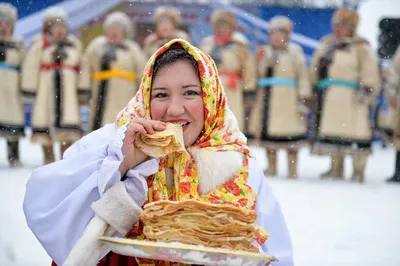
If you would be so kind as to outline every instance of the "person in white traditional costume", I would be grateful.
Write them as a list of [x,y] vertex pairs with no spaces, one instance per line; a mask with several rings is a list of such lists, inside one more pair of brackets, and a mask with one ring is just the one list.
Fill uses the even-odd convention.
[[255,91],[257,82],[256,66],[254,57],[251,52],[249,42],[245,36],[236,29],[237,25],[236,16],[230,11],[226,9],[215,9],[211,15],[210,19],[212,26],[213,34],[204,38],[200,44],[200,48],[211,56],[217,65],[219,76],[224,87],[230,107],[237,119],[240,130],[245,131],[247,126],[246,112],[248,108],[252,103],[249,99]]
[[32,141],[42,144],[43,148],[45,164],[51,163],[55,160],[53,147],[54,142],[61,142],[61,155],[74,142],[81,138],[82,134],[80,112],[78,98],[77,86],[82,46],[80,40],[71,34],[68,34],[67,21],[67,15],[62,8],[50,8],[45,11],[43,20],[45,32],[42,38],[38,38],[32,43],[32,47],[27,54],[22,67],[22,90],[26,95],[30,95],[34,98],[34,102],[32,114]]
[[97,37],[89,44],[82,61],[79,83],[80,104],[83,105],[90,103],[90,112],[88,124],[88,131],[90,132],[114,121],[115,117],[118,113],[126,104],[126,99],[132,98],[135,94],[140,83],[140,78],[147,60],[142,50],[138,44],[131,40],[133,36],[133,26],[128,16],[122,12],[113,12],[106,17],[103,27],[105,35]]
[[282,16],[276,16],[271,19],[269,23],[269,36],[270,44],[257,48],[258,73],[259,77],[258,82],[259,89],[255,107],[252,113],[250,127],[250,131],[261,141],[262,145],[266,148],[268,160],[268,168],[265,172],[266,175],[276,176],[277,172],[277,149],[285,149],[288,154],[288,170],[290,178],[297,178],[297,157],[298,149],[308,143],[307,124],[307,118],[308,109],[305,104],[306,99],[311,98],[312,92],[309,80],[309,75],[302,47],[290,42],[290,35],[293,29],[293,23],[289,18]]
[[[122,256],[108,251],[96,237],[103,235],[116,235],[142,238],[138,221],[144,204],[159,200],[186,200],[191,199],[222,204],[227,203],[248,209],[255,209],[258,215],[257,224],[271,235],[258,243],[260,252],[273,255],[280,260],[273,265],[293,266],[291,241],[280,206],[251,151],[246,144],[246,139],[239,129],[236,119],[230,110],[214,64],[209,56],[184,40],[175,39],[160,48],[147,64],[139,91],[117,118],[115,124],[109,124],[85,136],[66,151],[63,160],[34,170],[27,184],[23,207],[28,225],[56,265],[84,266],[99,265],[106,266],[161,265],[154,261]],[[182,125],[184,143],[186,150],[180,153],[173,153],[159,159],[151,158],[135,146],[136,135],[165,130],[167,122]],[[170,263],[162,265],[181,265]]]
[[4,137],[7,141],[8,155],[8,159],[11,167],[13,167],[21,165],[19,154],[19,139],[24,136],[25,119],[24,114],[24,108],[22,100],[20,88],[20,68],[24,58],[25,52],[24,44],[22,39],[13,36],[14,27],[17,19],[17,10],[13,5],[6,3],[0,3],[0,91],[0,137]]
[[352,155],[353,161],[353,174],[351,179],[355,181],[364,182],[365,172],[368,157],[371,152],[372,134],[372,128],[370,118],[370,106],[380,87],[380,80],[377,60],[367,40],[357,35],[356,31],[359,20],[359,16],[356,11],[348,8],[339,8],[332,17],[332,25],[334,33],[324,37],[314,55],[310,69],[312,85],[316,88],[318,107],[316,114],[315,128],[313,144],[313,153],[321,155],[329,155],[331,159],[331,169],[322,175],[322,178],[329,178],[344,179],[344,159],[346,154]]

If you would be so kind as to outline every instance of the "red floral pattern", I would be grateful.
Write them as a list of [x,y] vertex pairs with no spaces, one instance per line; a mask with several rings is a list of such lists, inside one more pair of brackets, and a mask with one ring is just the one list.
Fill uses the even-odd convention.
[[189,182],[181,182],[180,185],[180,192],[183,193],[188,194],[190,193],[191,183]]
[[226,182],[224,186],[228,193],[230,193],[234,195],[235,196],[239,196],[240,194],[240,188],[236,183],[232,182]]
[[248,200],[247,198],[242,198],[238,200],[239,203],[241,207],[243,207],[247,206]]

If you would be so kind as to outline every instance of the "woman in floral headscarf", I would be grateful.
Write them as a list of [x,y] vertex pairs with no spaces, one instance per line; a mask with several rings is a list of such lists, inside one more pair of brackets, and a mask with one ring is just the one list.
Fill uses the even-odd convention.
[[[235,118],[230,110],[214,64],[210,57],[184,40],[172,40],[156,52],[149,60],[138,93],[118,116],[116,124],[110,124],[84,137],[66,152],[63,160],[34,171],[28,183],[24,204],[24,209],[28,224],[48,253],[57,265],[111,265],[129,266],[138,265],[160,265],[159,262],[126,257],[112,253],[106,254],[95,235],[126,235],[131,238],[142,237],[138,221],[142,206],[146,203],[166,199],[177,201],[192,199],[215,203],[223,203],[249,209],[255,209],[259,217],[257,223],[271,235],[266,243],[260,232],[260,252],[272,254],[279,259],[278,265],[293,265],[290,238],[278,203],[264,177],[262,171],[246,145],[246,139],[240,131]],[[182,124],[185,145],[188,152],[169,155],[159,160],[150,158],[135,147],[134,140],[137,133],[152,133],[165,129],[165,122]],[[105,222],[106,226],[100,229],[98,225]],[[177,265],[165,261],[162,265]]]

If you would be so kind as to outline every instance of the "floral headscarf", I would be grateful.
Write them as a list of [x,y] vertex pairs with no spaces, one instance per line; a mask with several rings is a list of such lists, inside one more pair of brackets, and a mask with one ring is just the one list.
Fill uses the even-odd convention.
[[182,39],[174,39],[159,49],[149,60],[145,69],[141,85],[135,97],[129,102],[127,106],[117,117],[117,126],[120,127],[129,122],[132,117],[141,117],[147,119],[151,119],[150,112],[150,102],[154,63],[158,57],[173,45],[180,45],[197,61],[198,65],[203,93],[205,116],[204,132],[194,145],[195,147],[221,151],[238,151],[248,154],[249,150],[246,146],[246,139],[239,129],[235,118],[228,106],[225,94],[218,76],[216,66],[211,57]]
[[[139,90],[134,98],[130,101],[125,109],[119,113],[116,123],[118,127],[124,126],[134,117],[140,117],[151,120],[150,109],[150,98],[154,64],[157,58],[173,45],[179,45],[195,58],[198,64],[203,97],[205,122],[202,133],[192,146],[211,151],[236,151],[244,154],[243,164],[231,180],[207,195],[200,195],[197,167],[194,159],[188,152],[172,154],[160,160],[159,172],[148,178],[149,191],[148,196],[148,202],[170,199],[178,201],[192,199],[214,203],[231,205],[248,209],[255,209],[257,194],[247,185],[248,173],[248,159],[250,155],[250,151],[246,144],[246,139],[239,129],[236,119],[228,106],[225,94],[218,76],[216,66],[211,57],[182,39],[174,39],[159,49],[148,61]],[[168,189],[166,185],[166,175],[165,170],[168,166],[174,169],[174,189]],[[142,237],[138,224],[134,228],[135,234],[129,236]],[[261,245],[266,239],[266,234],[261,233],[258,239]],[[147,260],[146,265],[152,265]]]

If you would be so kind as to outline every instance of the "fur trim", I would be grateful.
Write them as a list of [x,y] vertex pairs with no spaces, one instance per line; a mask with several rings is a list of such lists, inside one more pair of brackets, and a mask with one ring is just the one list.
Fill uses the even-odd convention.
[[[108,45],[108,41],[105,35],[101,35],[94,38],[89,44],[87,51],[93,51],[97,54],[102,54],[104,51],[104,47],[107,47]],[[122,40],[121,44],[128,46],[131,49],[135,50],[137,49],[131,47],[137,47],[137,43],[126,38]]]
[[71,34],[67,34],[67,37],[66,35],[67,40],[71,42],[74,46],[76,49],[81,50],[82,50],[82,44],[80,40],[81,39],[78,39],[75,35]]
[[130,39],[132,38],[134,34],[133,31],[133,27],[132,23],[130,19],[125,13],[117,11],[112,13],[107,16],[103,25],[104,29],[106,33],[112,25],[117,24],[121,26],[122,26],[126,33],[125,38]]
[[180,30],[176,30],[176,38],[184,39],[185,40],[190,41],[190,36],[184,31]]
[[132,225],[138,221],[142,210],[136,203],[128,193],[123,182],[117,182],[109,189],[104,193],[100,199],[92,204],[92,208],[98,216],[104,220],[121,234],[126,235],[132,227]]
[[107,249],[97,238],[101,236],[113,236],[117,231],[124,236],[131,229],[132,225],[138,221],[142,210],[134,201],[131,196],[127,193],[125,186],[123,182],[118,182],[105,192],[100,199],[92,204],[92,208],[96,214],[89,223],[81,237],[75,245],[63,266],[79,266],[83,265],[88,266],[96,266],[102,255],[104,255]]
[[211,24],[213,25],[220,21],[224,21],[231,25],[232,29],[235,29],[237,23],[235,14],[234,14],[230,11],[226,9],[217,9],[212,12],[210,20],[211,20]]
[[163,20],[164,19],[171,19],[171,20],[177,28],[180,25],[181,21],[181,15],[180,10],[172,6],[160,6],[155,10],[153,19],[156,24]]
[[43,22],[45,23],[49,21],[58,20],[62,21],[66,23],[67,19],[67,15],[64,9],[59,7],[51,7],[47,9],[46,9],[43,14]]
[[158,41],[158,38],[156,33],[151,33],[151,34],[147,36],[144,40],[143,45],[145,47],[152,45],[157,41]]
[[271,32],[272,32],[276,30],[281,30],[285,31],[289,34],[292,32],[293,28],[293,24],[291,20],[288,17],[284,16],[274,16],[274,17],[270,19],[269,24],[268,31]]
[[304,51],[303,53],[303,48],[299,45],[295,43],[290,42],[288,45],[288,50],[296,54],[298,54],[303,55]]
[[330,34],[323,36],[320,41],[321,45],[326,45],[336,40],[337,39],[334,34]]
[[18,17],[17,13],[17,9],[11,4],[7,3],[0,3],[0,18],[11,22],[11,23],[13,26],[16,22]]
[[353,39],[353,43],[356,44],[361,44],[370,45],[369,41],[366,39],[360,36],[356,35],[355,35]]
[[43,21],[42,32],[46,34],[49,34],[51,29],[54,25],[61,24],[66,26],[67,28],[67,19],[68,21],[67,15],[63,8],[57,7],[51,7],[47,9],[46,9],[43,14]]
[[[342,40],[343,41],[347,41],[354,44],[361,44],[370,45],[369,41],[366,39],[358,35],[355,35]],[[334,34],[330,34],[325,36],[321,39],[321,45],[329,45],[333,43],[338,41],[338,39]]]
[[336,10],[332,18],[332,25],[339,24],[344,24],[352,28],[352,29],[356,29],[358,25],[359,21],[359,17],[358,13],[354,10],[349,8],[341,8],[337,10]]
[[86,50],[86,53],[91,53],[93,52],[97,54],[101,54],[103,50],[104,45],[106,45],[108,41],[107,40],[106,36],[102,35],[94,38],[89,44]]
[[245,45],[245,46],[249,45],[249,42],[245,35],[238,31],[234,31],[232,35],[232,41],[233,41],[240,44],[241,45]]
[[[194,157],[197,165],[197,169],[199,176],[199,191],[201,195],[207,194],[214,190],[225,183],[230,180],[235,173],[242,167],[243,163],[243,154],[238,152],[233,151],[219,152],[213,151],[209,151],[205,149],[192,148],[188,149],[190,154]],[[217,164],[214,162],[220,162]]]
[[96,266],[102,255],[107,251],[107,247],[104,246],[98,239],[98,237],[103,236],[111,236],[115,234],[115,229],[110,228],[104,220],[95,215],[89,223],[84,232],[82,236],[75,245],[71,251],[67,259],[62,266]]

